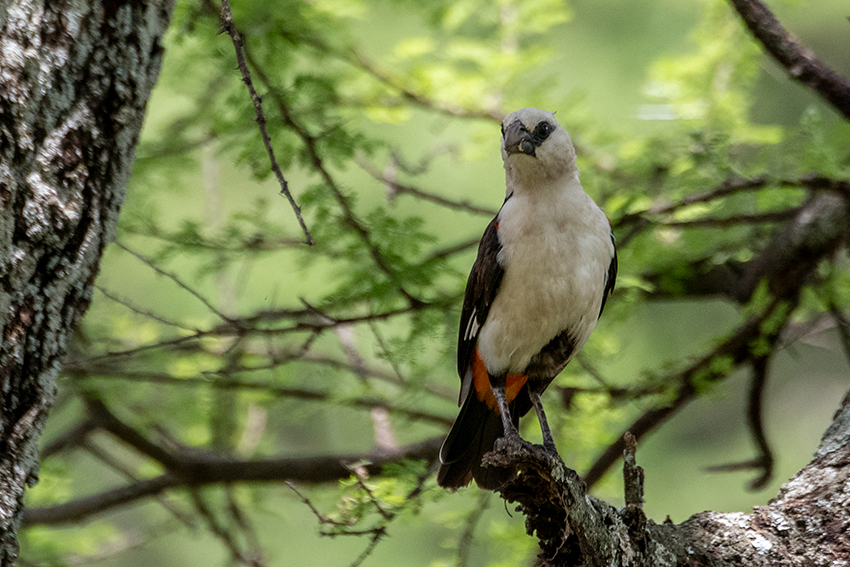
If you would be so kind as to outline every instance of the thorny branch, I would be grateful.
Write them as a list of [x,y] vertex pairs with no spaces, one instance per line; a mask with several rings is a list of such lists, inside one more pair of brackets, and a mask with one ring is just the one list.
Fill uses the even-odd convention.
[[256,113],[256,120],[262,136],[263,142],[269,157],[271,168],[281,188],[281,192],[289,202],[305,235],[307,244],[311,245],[315,243],[311,234],[302,216],[301,210],[291,193],[276,158],[266,126],[266,119],[262,107],[262,101],[255,89],[243,54],[244,42],[233,21],[229,0],[221,0],[221,17],[223,29],[227,32],[231,39],[236,54],[237,64],[242,74],[243,80],[249,91]]

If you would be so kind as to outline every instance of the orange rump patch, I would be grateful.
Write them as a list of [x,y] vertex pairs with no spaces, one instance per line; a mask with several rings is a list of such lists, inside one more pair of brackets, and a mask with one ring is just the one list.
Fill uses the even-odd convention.
[[[472,369],[473,385],[475,389],[478,399],[486,404],[489,408],[497,413],[500,413],[496,399],[492,391],[490,383],[489,374],[483,361],[480,357],[477,346],[473,352]],[[517,396],[527,380],[527,376],[523,374],[508,374],[506,378],[506,386],[505,390],[508,403],[511,403]]]

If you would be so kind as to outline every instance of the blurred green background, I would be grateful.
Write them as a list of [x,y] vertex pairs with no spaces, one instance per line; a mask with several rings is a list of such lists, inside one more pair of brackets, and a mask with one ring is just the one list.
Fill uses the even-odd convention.
[[[425,171],[401,177],[446,198],[497,210],[504,192],[497,120],[455,116],[382,91],[355,66],[332,56],[316,62],[323,49],[357,56],[404,79],[407,86],[455,109],[512,110],[523,105],[554,109],[580,148],[585,187],[610,214],[654,200],[614,200],[633,189],[603,176],[637,153],[650,162],[684,144],[690,131],[715,129],[734,139],[773,146],[771,139],[791,140],[806,116],[816,115],[820,131],[846,161],[847,126],[811,93],[788,80],[782,70],[755,47],[705,39],[724,25],[742,27],[724,3],[663,0],[537,0],[530,2],[445,2],[316,0],[307,12],[299,3],[234,2],[234,16],[257,58],[269,65],[280,62],[280,79],[311,125],[324,124],[320,108],[337,105],[340,129],[357,133],[355,154],[328,161],[364,217],[379,207],[394,219],[422,218],[414,230],[430,236],[410,249],[435,250],[477,238],[490,218],[457,211],[400,194],[393,198],[359,163],[375,164],[384,174],[392,151],[411,164],[425,159]],[[249,313],[344,297],[345,247],[322,247],[321,238],[343,238],[320,227],[323,217],[316,176],[265,97],[271,132],[289,184],[321,244],[314,254],[292,244],[268,251],[206,250],[205,243],[242,243],[253,234],[297,241],[300,237],[292,212],[271,176],[251,117],[253,110],[237,73],[228,37],[217,34],[215,18],[193,3],[182,2],[169,35],[162,74],[151,100],[118,235],[119,241],[177,275],[227,314]],[[681,521],[700,510],[743,511],[764,503],[809,459],[848,385],[847,362],[835,330],[827,328],[780,350],[773,362],[766,403],[766,427],[777,461],[773,481],[759,493],[746,491],[754,472],[708,473],[705,467],[750,459],[754,451],[746,426],[746,369],[711,387],[638,446],[638,463],[646,469],[646,512],[654,521]],[[48,442],[81,416],[80,391],[93,391],[121,403],[136,425],[152,431],[164,427],[186,445],[214,448],[244,443],[248,415],[259,411],[267,422],[251,455],[303,455],[366,452],[375,444],[369,413],[343,403],[365,387],[354,377],[304,364],[271,371],[263,378],[283,385],[304,384],[338,391],[338,403],[311,403],[260,392],[221,397],[215,389],[152,384],[103,375],[82,381],[66,375],[44,438]],[[737,323],[738,308],[721,299],[642,301],[640,253],[621,255],[621,285],[586,349],[587,359],[616,384],[627,384],[702,352]],[[232,555],[199,519],[189,528],[154,499],[100,516],[77,527],[29,527],[22,536],[22,565],[184,566],[230,564]],[[475,530],[467,565],[531,565],[536,543],[526,535],[522,517],[474,487],[447,495],[431,481],[419,506],[401,513],[364,565],[456,565],[458,540],[470,512],[486,502],[488,507]],[[266,565],[350,565],[366,547],[364,537],[321,537],[316,517],[288,487],[271,484],[233,487],[232,497],[248,512],[256,540],[246,546],[261,550]],[[416,387],[399,392],[374,387],[402,404],[454,417],[453,342],[459,302],[410,340],[406,324],[387,323],[383,333],[396,357],[412,359],[406,370]],[[119,247],[109,247],[97,284],[137,305],[200,329],[212,316],[200,302]],[[567,464],[582,472],[630,419],[651,407],[651,399],[614,404],[598,396],[579,396],[574,412],[554,412],[559,446]],[[771,2],[779,19],[826,63],[850,76],[848,4],[840,0]],[[29,493],[29,506],[43,506],[120,485],[127,479],[84,451],[45,461],[40,484]],[[107,352],[165,339],[161,326],[96,293],[81,333],[79,349]],[[709,60],[729,60],[744,97],[713,117],[687,115],[700,105],[699,81],[676,83],[676,76],[702,73]],[[432,288],[458,294],[476,251],[471,246],[449,258]],[[192,377],[219,364],[205,355],[146,360],[176,376]],[[441,434],[446,428],[390,415],[398,441],[403,445]],[[332,514],[346,493],[335,484],[301,487],[319,509]],[[158,469],[105,436],[96,443],[122,459],[140,477],[152,476]],[[278,29],[262,23],[289,19],[311,32],[289,39],[288,51],[274,51]],[[386,369],[393,356],[380,352],[374,336],[358,327],[351,340]],[[619,470],[614,470],[593,492],[616,505],[623,503]],[[589,386],[595,384],[574,361],[559,383]],[[320,352],[340,352],[340,338],[321,336],[313,348]],[[224,489],[203,490],[212,507],[227,508]],[[449,400],[421,394],[425,381],[444,388]],[[333,82],[333,98],[322,84],[294,81],[295,75]],[[538,425],[528,418],[522,434],[538,440]],[[681,186],[683,194],[711,189],[707,183]],[[781,173],[782,151],[764,160]],[[171,495],[177,508],[186,506],[186,495]],[[649,139],[665,140],[654,155]],[[707,248],[715,232],[699,233]],[[847,173],[847,162],[838,160],[838,175]],[[813,320],[805,310],[797,324]],[[545,403],[558,404],[553,391]]]

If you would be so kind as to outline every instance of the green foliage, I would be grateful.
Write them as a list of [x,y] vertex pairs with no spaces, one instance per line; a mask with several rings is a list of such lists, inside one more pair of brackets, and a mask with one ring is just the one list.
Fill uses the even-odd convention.
[[[599,15],[629,7],[558,0],[387,0],[239,1],[232,7],[276,159],[316,244],[308,246],[276,179],[229,36],[220,32],[217,5],[179,1],[160,81],[153,97],[117,235],[121,248],[109,248],[89,314],[72,348],[62,379],[62,397],[49,437],[86,418],[82,398],[95,396],[145,437],[167,448],[207,451],[248,459],[381,454],[373,446],[401,446],[444,434],[458,408],[454,353],[460,302],[479,236],[504,196],[498,149],[499,118],[516,107],[551,107],[576,142],[583,185],[609,215],[619,245],[618,287],[586,349],[553,384],[545,398],[564,460],[582,474],[638,417],[676,402],[682,391],[716,392],[745,364],[719,347],[753,317],[760,323],[748,342],[751,356],[775,356],[777,332],[790,321],[815,322],[828,311],[850,308],[850,276],[844,251],[825,258],[803,287],[799,306],[786,298],[777,306],[766,278],[744,300],[709,285],[750,265],[801,204],[819,193],[805,183],[810,175],[850,180],[850,127],[812,100],[773,123],[753,119],[765,94],[765,57],[724,1],[708,0],[686,8],[693,27],[679,50],[671,34],[643,74],[644,106],[614,112],[576,85],[585,67],[601,81],[608,72],[602,42],[617,30],[616,56],[629,60],[645,47],[631,40],[639,21],[611,31]],[[535,548],[516,518],[477,513],[462,492],[446,496],[428,479],[425,461],[402,461],[369,478],[360,470],[331,490],[308,488],[327,524],[297,499],[279,504],[280,485],[234,493],[224,485],[205,489],[227,502],[206,517],[185,490],[167,513],[181,535],[206,525],[220,555],[199,560],[220,562],[256,544],[306,547],[312,564],[348,564],[362,551],[349,548],[330,558],[312,536],[357,532],[376,539],[375,565],[382,548],[425,539],[422,564],[459,564],[463,545],[472,546],[470,565],[528,564]],[[164,465],[100,434],[92,434],[91,462],[78,471],[72,450],[49,457],[28,503],[38,508],[104,490],[103,477],[118,484],[162,474]],[[132,545],[129,526],[151,533],[163,510],[146,508],[67,532],[37,526],[24,530],[24,554],[39,564],[56,565]],[[639,6],[642,16],[684,9],[679,2],[649,0]],[[720,297],[733,315],[687,316]],[[270,527],[251,528],[247,517],[261,509]],[[660,25],[666,35],[681,24],[675,12]],[[380,539],[406,528],[416,533],[408,539]],[[523,436],[537,436],[535,420],[526,418]],[[658,314],[668,303],[683,308],[673,317]],[[624,94],[640,86],[618,82]],[[186,528],[183,516],[203,517]],[[733,188],[741,179],[762,181]],[[388,412],[386,425],[374,409]]]

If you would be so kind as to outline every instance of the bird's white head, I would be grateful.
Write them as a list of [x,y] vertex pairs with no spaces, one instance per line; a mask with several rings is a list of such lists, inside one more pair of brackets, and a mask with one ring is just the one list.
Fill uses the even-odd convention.
[[569,135],[554,117],[554,113],[534,108],[523,108],[507,115],[502,122],[502,141],[501,150],[509,188],[513,182],[524,186],[546,184],[568,179],[578,179],[578,171],[574,147]]

